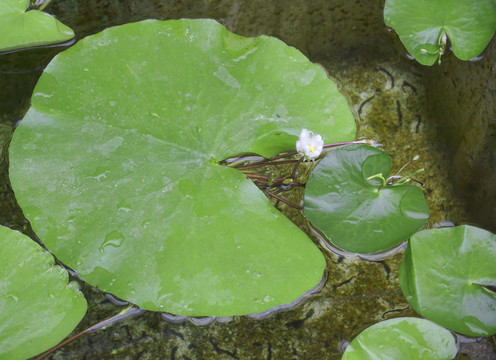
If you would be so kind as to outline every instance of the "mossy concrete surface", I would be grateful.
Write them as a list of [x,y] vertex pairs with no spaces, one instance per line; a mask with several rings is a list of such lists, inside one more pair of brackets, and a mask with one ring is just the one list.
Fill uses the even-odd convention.
[[450,180],[454,187],[457,195],[462,201],[468,215],[466,221],[486,228],[496,233],[496,42],[494,38],[479,58],[474,61],[461,61],[451,54],[443,57],[441,65],[424,69],[426,94],[430,123],[437,128],[435,134],[437,139],[447,150],[447,162]]

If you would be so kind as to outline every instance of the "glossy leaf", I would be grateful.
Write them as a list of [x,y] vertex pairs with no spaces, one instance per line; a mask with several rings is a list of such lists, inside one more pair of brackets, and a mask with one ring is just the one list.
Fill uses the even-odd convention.
[[386,25],[391,27],[396,31],[407,50],[417,61],[424,65],[433,65],[439,57],[439,45],[444,33],[449,38],[454,54],[462,60],[467,60],[478,56],[488,44],[494,34],[496,26],[496,2],[491,0],[386,0],[384,12],[384,18]]
[[33,241],[19,232],[0,226],[0,359],[7,359],[12,360],[29,358],[50,348],[58,343],[72,331],[85,314],[87,306],[82,293],[78,291],[76,282],[68,283],[68,274],[66,270],[54,265],[54,258]]
[[425,319],[413,318],[393,318],[373,325],[361,332],[349,345],[346,349],[341,360],[395,360],[399,359],[406,360],[449,360],[454,358],[457,352],[457,347],[453,335],[447,330]]
[[298,51],[271,37],[246,38],[232,34],[219,24],[209,20],[179,20],[175,21],[147,21],[111,28],[81,41],[56,57],[46,69],[35,89],[30,110],[15,132],[10,148],[10,175],[17,199],[38,235],[61,260],[76,270],[86,281],[144,308],[184,315],[207,315],[224,316],[260,312],[277,305],[290,302],[317,285],[323,274],[325,262],[319,250],[307,236],[272,206],[260,190],[239,171],[218,164],[219,160],[242,153],[258,153],[268,157],[283,151],[292,151],[302,127],[313,129],[331,141],[354,139],[355,124],[346,100],[321,67],[311,63]]
[[416,233],[410,240],[400,270],[400,282],[401,288],[410,305],[419,313],[431,320],[451,330],[470,336],[483,336],[496,334],[496,293],[494,289],[496,285],[496,235],[484,230],[471,226],[464,225],[455,227],[426,230]]
[[73,31],[68,27],[50,15],[41,11],[35,10],[26,11],[31,0],[0,0],[0,35],[0,52],[38,46],[55,44],[65,42],[71,39],[75,36]]
[[381,150],[365,145],[352,145],[339,148],[331,152],[318,164],[309,177],[305,191],[304,213],[314,226],[326,235],[331,243],[344,250],[357,253],[373,253],[388,249],[404,241],[412,234],[424,225],[429,215],[429,210],[420,187],[406,185],[384,186],[379,177],[367,179],[380,173],[386,179],[391,169],[391,158]]

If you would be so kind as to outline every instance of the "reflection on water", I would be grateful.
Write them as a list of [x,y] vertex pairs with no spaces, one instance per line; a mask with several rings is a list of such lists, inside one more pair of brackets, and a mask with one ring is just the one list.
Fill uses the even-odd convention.
[[[425,194],[431,210],[429,225],[442,221],[462,222],[466,215],[450,187],[443,149],[433,142],[426,120],[422,67],[407,59],[393,32],[388,32],[382,20],[382,0],[363,1],[294,0],[289,4],[285,0],[269,1],[206,0],[177,2],[158,0],[137,1],[97,0],[53,1],[46,10],[75,30],[78,38],[97,32],[106,27],[149,18],[215,18],[241,35],[271,34],[298,48],[312,60],[323,64],[331,76],[338,81],[355,114],[359,126],[358,138],[376,139],[394,159],[393,172],[418,154],[419,158],[413,167],[426,169],[417,177],[425,186]],[[363,329],[381,320],[401,316],[416,316],[402,295],[398,282],[398,272],[405,244],[379,256],[353,256],[333,248],[305,223],[302,212],[272,198],[272,203],[303,228],[322,250],[327,260],[326,273],[320,286],[296,301],[271,313],[229,318],[187,318],[166,314],[147,312],[78,339],[55,353],[51,358],[60,359],[116,357],[124,359],[339,359],[346,344]],[[61,48],[57,47],[0,55],[0,133],[2,144],[0,222],[34,236],[16,204],[8,183],[5,150],[15,124],[27,110],[32,89],[46,64]],[[80,283],[90,306],[88,313],[76,330],[78,332],[119,312],[125,304],[117,299],[111,299],[94,287]],[[103,251],[110,251],[124,240],[124,235],[116,232],[110,234]],[[492,352],[486,341],[475,348]],[[301,197],[301,187],[291,196]]]

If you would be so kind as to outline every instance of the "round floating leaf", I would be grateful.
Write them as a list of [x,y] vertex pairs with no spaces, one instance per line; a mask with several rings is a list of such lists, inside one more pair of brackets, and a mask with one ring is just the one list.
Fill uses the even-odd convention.
[[85,314],[87,306],[82,293],[78,291],[76,282],[68,283],[68,275],[67,271],[58,266],[54,266],[54,258],[33,241],[19,232],[0,226],[0,359],[26,359],[44,351],[57,344],[72,331]]
[[265,311],[274,306],[293,301],[319,283],[325,266],[323,255],[308,237],[270,204],[261,191],[238,170],[219,165],[220,160],[242,153],[257,153],[267,156],[293,150],[302,126],[318,132],[331,141],[354,139],[355,124],[346,100],[320,66],[311,63],[298,51],[271,37],[246,38],[232,34],[212,20],[176,20],[171,21],[147,21],[111,28],[81,41],[56,57],[45,70],[34,91],[31,109],[15,132],[10,148],[10,177],[18,200],[36,232],[57,257],[77,271],[86,281],[144,308],[182,315],[206,315],[225,316]]
[[361,332],[349,345],[343,355],[342,360],[375,360],[379,359],[426,360],[450,360],[454,358],[457,352],[457,348],[455,340],[452,334],[447,330],[425,319],[413,318],[394,318],[373,325]]
[[73,31],[52,16],[41,11],[35,10],[26,11],[30,3],[30,0],[0,0],[0,35],[0,51],[6,51],[45,45],[61,43],[70,40],[75,36]]
[[392,27],[396,31],[407,50],[417,61],[424,65],[433,65],[439,57],[439,44],[445,33],[450,40],[454,54],[462,60],[467,60],[478,56],[488,44],[494,34],[496,25],[496,2],[491,0],[386,0],[384,12],[385,25]]
[[383,186],[383,182],[378,177],[368,179],[380,173],[383,178],[387,177],[391,169],[391,158],[381,150],[365,145],[352,145],[338,148],[330,153],[318,164],[310,175],[305,190],[304,212],[313,225],[325,234],[331,243],[344,250],[359,253],[372,253],[382,251],[399,244],[424,225],[429,215],[429,209],[420,188],[410,185]]
[[484,230],[471,226],[459,226],[455,227],[427,230],[416,233],[409,241],[400,270],[400,282],[401,288],[410,305],[419,313],[431,320],[447,328],[460,333],[472,336],[484,336],[496,334],[496,235]]

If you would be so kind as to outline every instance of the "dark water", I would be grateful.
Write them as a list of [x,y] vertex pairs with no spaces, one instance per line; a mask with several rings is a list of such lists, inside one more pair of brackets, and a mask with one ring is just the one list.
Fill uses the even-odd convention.
[[[418,154],[419,159],[411,169],[426,168],[418,178],[425,186],[425,194],[431,210],[429,225],[445,220],[462,223],[470,218],[450,183],[448,153],[436,140],[433,126],[426,111],[425,70],[407,58],[394,33],[387,31],[382,20],[382,1],[237,1],[194,0],[186,1],[151,1],[54,0],[47,10],[76,31],[78,39],[110,26],[151,18],[162,19],[185,18],[214,18],[238,34],[249,36],[262,34],[273,35],[298,48],[313,61],[321,63],[341,86],[355,114],[359,128],[358,137],[372,138],[381,143],[394,160],[394,168],[398,169]],[[236,317],[227,323],[215,322],[208,326],[200,327],[188,322],[174,324],[163,320],[160,313],[148,312],[83,337],[66,346],[49,358],[56,359],[340,359],[343,342],[350,341],[363,329],[381,320],[401,316],[416,316],[402,295],[398,282],[398,271],[403,251],[384,259],[366,261],[353,257],[343,257],[323,248],[327,261],[326,280],[321,291],[292,310],[276,314],[264,320]],[[63,46],[18,52],[0,56],[0,140],[3,145],[0,179],[0,223],[21,230],[33,236],[18,207],[8,184],[6,148],[15,125],[27,110],[32,90],[43,68]],[[80,331],[121,311],[124,305],[116,305],[97,289],[82,282],[82,288],[89,303],[88,313],[76,330]],[[496,354],[491,348],[494,339],[464,344],[457,359],[496,359]],[[299,223],[300,213],[282,204],[275,204],[290,217]]]

